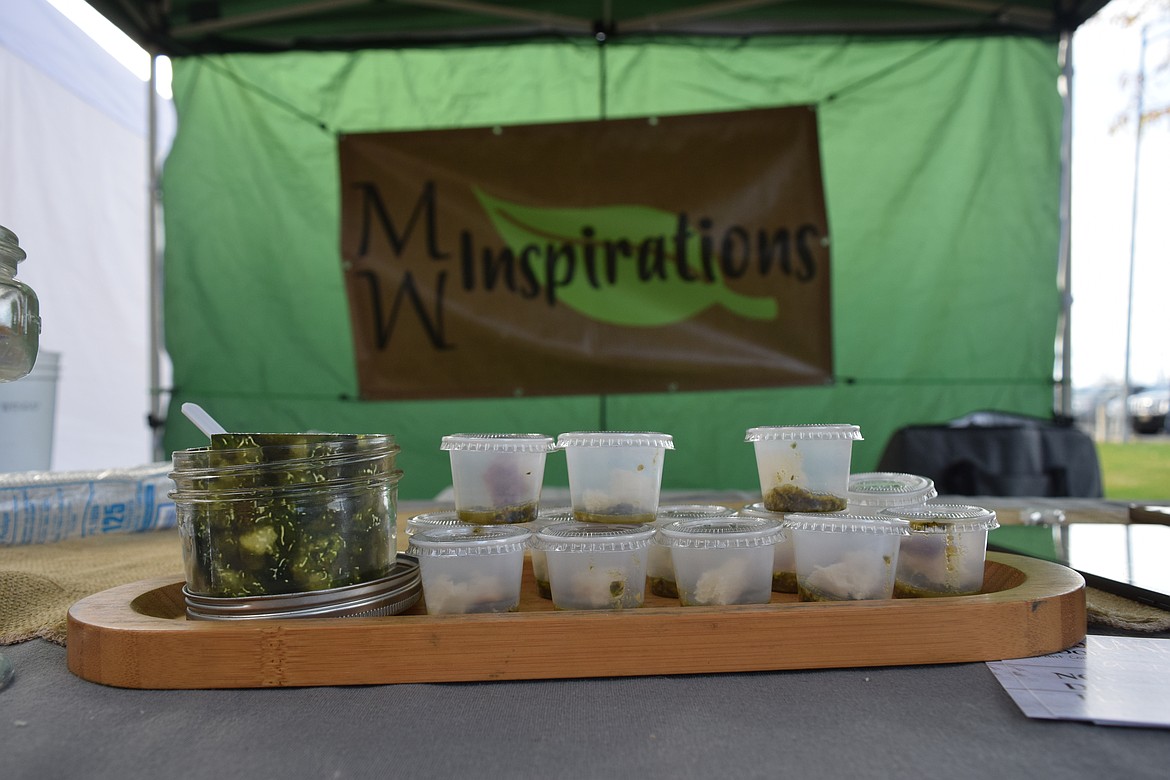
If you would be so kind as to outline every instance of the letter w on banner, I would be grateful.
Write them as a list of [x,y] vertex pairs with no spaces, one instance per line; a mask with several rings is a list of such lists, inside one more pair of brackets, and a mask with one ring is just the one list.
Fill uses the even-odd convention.
[[488,128],[344,135],[339,142],[341,185],[341,248],[361,396],[369,400],[647,392],[817,384],[832,375],[829,248],[815,111],[809,105],[726,113]]

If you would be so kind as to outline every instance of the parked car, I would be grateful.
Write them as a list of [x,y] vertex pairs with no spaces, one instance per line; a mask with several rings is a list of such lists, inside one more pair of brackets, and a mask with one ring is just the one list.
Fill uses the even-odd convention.
[[1170,388],[1158,388],[1147,390],[1130,395],[1127,401],[1127,411],[1131,427],[1134,432],[1140,434],[1153,434],[1161,432],[1167,429],[1167,416],[1170,411]]

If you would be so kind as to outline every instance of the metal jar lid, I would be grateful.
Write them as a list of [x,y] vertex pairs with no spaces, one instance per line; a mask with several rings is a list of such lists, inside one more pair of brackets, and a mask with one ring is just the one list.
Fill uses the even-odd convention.
[[388,576],[373,581],[324,590],[287,594],[230,598],[209,597],[191,593],[184,585],[183,590],[188,620],[234,620],[385,616],[398,614],[412,607],[421,597],[421,580],[417,560],[400,552]]

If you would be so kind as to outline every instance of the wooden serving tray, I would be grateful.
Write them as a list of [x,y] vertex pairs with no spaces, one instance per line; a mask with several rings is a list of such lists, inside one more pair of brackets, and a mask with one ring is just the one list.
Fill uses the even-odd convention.
[[427,615],[422,604],[399,616],[222,622],[186,620],[181,581],[168,578],[146,580],[98,593],[74,603],[68,614],[67,668],[82,679],[118,687],[163,689],[234,688],[601,677],[974,662],[1033,656],[1062,650],[1083,639],[1086,632],[1084,581],[1078,573],[1060,565],[1015,555],[988,553],[983,593],[963,597],[803,603],[790,594],[774,594],[770,604],[715,607],[680,607],[676,601],[647,594],[646,607],[624,611],[557,611],[537,594],[529,564],[525,566],[520,611],[505,614]]

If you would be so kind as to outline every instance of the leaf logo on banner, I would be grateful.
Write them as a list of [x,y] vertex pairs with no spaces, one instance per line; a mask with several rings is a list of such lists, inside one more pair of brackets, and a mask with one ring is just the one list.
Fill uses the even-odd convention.
[[[589,242],[593,245],[597,267],[605,267],[605,242],[627,241],[635,249],[642,240],[661,238],[671,248],[678,225],[678,215],[639,205],[606,206],[586,208],[556,208],[524,206],[496,199],[473,187],[474,192],[504,242],[518,258],[527,248],[540,247],[540,261],[531,263],[532,271],[542,285],[556,285],[555,298],[590,319],[625,326],[662,326],[686,320],[717,304],[744,318],[762,320],[776,319],[779,305],[773,298],[746,296],[728,289],[720,276],[709,282],[698,267],[691,269],[696,278],[689,280],[680,276],[672,249],[667,258],[668,277],[642,280],[637,272],[637,257],[621,257],[616,280],[593,284],[582,266],[581,256]],[[576,267],[563,284],[544,262],[546,246],[573,246],[577,250]],[[700,257],[700,240],[692,233],[687,246],[688,258]],[[582,232],[586,225],[594,231],[588,240]]]

